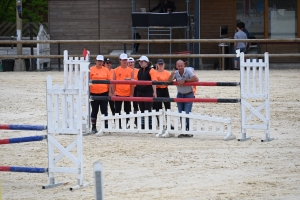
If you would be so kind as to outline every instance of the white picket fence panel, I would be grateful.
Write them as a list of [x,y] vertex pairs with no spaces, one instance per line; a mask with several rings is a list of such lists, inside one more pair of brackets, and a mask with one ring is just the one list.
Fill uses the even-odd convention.
[[[73,84],[68,86],[64,85],[61,86],[57,85],[52,86],[52,76],[47,76],[47,114],[48,148],[48,166],[49,170],[48,175],[49,181],[49,185],[43,187],[46,188],[55,187],[61,183],[55,183],[54,176],[55,173],[70,173],[77,174],[77,185],[70,188],[72,190],[89,185],[83,183],[83,150],[82,141],[83,137],[82,130],[82,122],[81,118],[75,116],[82,116],[82,111],[81,107],[82,103],[82,81],[75,88]],[[75,139],[65,148],[59,141],[57,135],[74,135]],[[72,165],[67,167],[62,167],[57,165],[62,158],[66,158],[72,161]],[[76,147],[75,155],[70,152]],[[61,143],[67,143],[64,139]],[[60,152],[57,154],[57,149]]]
[[[182,134],[205,135],[219,135],[224,136],[224,140],[228,140],[235,139],[235,137],[232,133],[231,127],[232,123],[231,118],[227,118],[212,116],[189,113],[187,115],[183,110],[182,114],[177,111],[172,111],[168,109],[166,112],[166,116],[167,120],[166,121],[167,125],[164,134],[157,134],[156,137],[167,137],[176,136],[176,134]],[[188,130],[182,129],[180,125],[182,120],[182,124],[186,124],[186,119],[189,118],[189,126]],[[171,128],[171,124],[173,124],[173,129]]]
[[[201,135],[205,134],[212,135],[223,135],[225,140],[233,139],[236,137],[232,135],[231,128],[231,119],[229,118],[216,117],[214,116],[210,117],[206,115],[202,116],[198,114],[195,115],[191,113],[187,114],[176,111],[172,112],[171,110],[166,111],[166,125],[164,119],[164,114],[162,110],[156,111],[141,113],[139,110],[136,114],[132,112],[128,115],[125,113],[121,115],[117,114],[114,116],[110,114],[107,116],[101,115],[100,120],[101,127],[97,134],[99,137],[106,133],[154,133],[158,137],[166,137],[175,136],[175,134],[188,134]],[[178,128],[180,123],[180,118],[182,118],[184,124],[187,117],[190,119],[190,127],[189,131],[182,130]],[[149,116],[153,117],[152,118],[152,127],[149,128]],[[142,130],[142,117],[144,117],[144,122],[145,126]],[[172,119],[174,124],[174,130],[170,128]],[[109,127],[105,128],[105,124],[106,120],[108,122],[108,126]],[[136,117],[137,121],[136,127],[134,123]],[[119,119],[121,119],[121,129],[119,123]],[[158,124],[156,117],[160,118]],[[127,125],[126,121],[127,117],[129,120]]]
[[[124,114],[119,115],[118,113],[114,115],[114,116],[110,114],[107,116],[101,115],[100,117],[100,121],[101,127],[97,134],[97,136],[101,136],[105,133],[153,133],[158,134],[156,133],[162,134],[163,132],[163,110],[155,111],[150,112],[146,111],[142,114],[140,110],[136,113],[130,112],[130,114],[122,113]],[[150,123],[149,117],[152,117],[152,127],[149,127]],[[144,129],[142,129],[142,118],[144,118]],[[105,128],[105,123],[106,119],[108,122],[108,126],[109,127]],[[135,126],[134,121],[135,123],[135,118],[137,118],[137,123],[135,128]],[[156,117],[160,118],[159,119],[159,123],[157,123],[157,121]],[[119,120],[121,120],[121,128],[122,126],[121,130],[119,124],[120,126]],[[129,119],[128,124],[126,123],[126,119]]]
[[265,135],[265,139],[261,141],[269,141],[274,139],[270,137],[270,107],[269,80],[269,56],[267,52],[264,55],[264,61],[261,59],[257,60],[252,58],[252,61],[248,58],[245,63],[244,53],[240,53],[240,61],[241,97],[241,129],[242,135],[240,141],[247,140],[251,138],[246,136],[246,129],[259,129],[266,130]]
[[90,129],[90,111],[89,105],[90,107],[89,100],[89,66],[90,62],[88,57],[86,59],[83,57],[78,58],[78,57],[72,58],[74,57],[68,57],[68,52],[66,49],[64,52],[64,85],[67,87],[72,87],[76,88],[80,86],[82,102],[81,106],[82,110],[81,115],[83,130],[84,131],[82,132],[89,133]]

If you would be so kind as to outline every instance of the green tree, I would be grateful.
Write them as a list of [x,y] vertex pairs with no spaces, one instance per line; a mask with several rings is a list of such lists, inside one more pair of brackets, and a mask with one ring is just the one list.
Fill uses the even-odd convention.
[[[22,2],[22,17],[31,17],[33,22],[45,22],[45,19],[47,19],[48,9],[48,1],[46,0],[21,0]],[[16,22],[16,0],[0,0],[0,22]],[[24,18],[23,22],[29,22],[29,20]]]

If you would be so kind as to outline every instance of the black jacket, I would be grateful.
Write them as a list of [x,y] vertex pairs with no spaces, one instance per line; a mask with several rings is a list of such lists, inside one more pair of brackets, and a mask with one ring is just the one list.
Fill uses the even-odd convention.
[[[149,81],[151,81],[151,77],[149,73],[152,68],[150,64],[149,66],[148,66],[144,69],[145,68],[140,68],[138,72],[138,80]],[[150,91],[154,92],[153,91],[152,85],[137,85],[136,88],[138,92],[146,92]]]

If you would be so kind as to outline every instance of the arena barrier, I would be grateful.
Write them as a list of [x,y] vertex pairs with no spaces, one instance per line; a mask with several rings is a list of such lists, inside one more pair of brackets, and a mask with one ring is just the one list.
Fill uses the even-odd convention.
[[[139,101],[152,102],[159,101],[182,102],[203,102],[226,103],[236,103],[241,102],[241,128],[242,136],[239,140],[240,142],[251,138],[246,136],[246,129],[261,129],[266,130],[265,139],[260,141],[264,142],[272,140],[274,138],[270,138],[270,125],[269,102],[269,56],[267,52],[264,55],[264,60],[248,59],[245,63],[244,53],[239,54],[236,56],[240,56],[240,83],[232,82],[198,82],[184,83],[184,85],[216,86],[240,86],[241,92],[240,99],[220,99],[216,98],[210,99],[193,98],[189,99],[185,98],[184,99],[176,98],[157,98],[123,97],[99,97],[91,96],[90,99],[104,99],[118,101]],[[119,81],[108,81],[94,80],[89,83],[100,84],[116,84],[153,85],[176,85],[177,83],[168,84],[168,82],[142,81],[133,81],[129,80]],[[187,117],[185,113],[172,113],[172,116],[184,118]],[[167,133],[165,136],[168,136],[168,133],[175,133],[176,131],[171,130],[170,126],[167,121],[166,127],[170,127],[166,129]],[[256,102],[253,103],[249,101],[254,99],[258,101],[264,101],[256,108],[254,107]],[[215,119],[209,117],[203,120],[213,120],[210,122],[215,123]],[[123,130],[117,129],[111,130],[109,131],[118,132],[124,132]],[[103,128],[100,136],[104,132],[110,132]],[[228,138],[232,138],[231,132],[227,137]],[[263,110],[265,110],[264,114],[259,113]],[[101,118],[107,119],[103,115]],[[159,132],[157,135],[163,136]],[[197,120],[197,116],[193,119]],[[198,126],[194,129],[197,130]],[[190,134],[187,131],[186,134]]]
[[[166,137],[175,136],[175,134],[197,134],[201,135],[205,134],[212,135],[223,135],[225,140],[235,139],[235,135],[232,135],[231,128],[231,118],[226,118],[205,115],[205,116],[198,115],[194,115],[193,113],[186,114],[185,112],[180,113],[177,111],[171,112],[169,109],[165,114],[161,109],[158,113],[154,110],[151,112],[145,111],[145,113],[141,113],[141,111],[134,113],[132,112],[128,115],[125,113],[121,115],[117,114],[113,117],[110,113],[108,116],[101,115],[100,119],[101,127],[96,136],[101,136],[105,133],[120,133],[124,132],[135,133],[155,133],[157,137]],[[134,101],[141,101],[150,102],[158,98],[125,97],[121,97],[113,98],[112,96],[111,100],[119,101],[123,100]],[[204,98],[174,98],[176,99],[180,99],[180,102],[184,101],[187,102],[212,102],[216,103],[219,102],[215,99]],[[190,118],[190,126],[188,131],[184,130],[178,129],[178,126],[180,122],[180,118],[182,118],[184,125],[186,118]],[[235,103],[239,102],[239,99],[229,99],[229,101],[222,100],[221,103]],[[97,99],[103,100],[107,100],[108,97],[91,96],[90,98],[93,100]],[[170,101],[174,99],[170,98],[163,98],[156,101]],[[174,128],[175,129],[171,129],[171,118],[173,120]],[[105,127],[105,121],[109,122],[108,123],[108,128],[101,128]],[[126,126],[126,119],[130,118],[129,119],[128,126]],[[166,118],[166,123],[164,126],[164,115]],[[151,124],[148,117],[151,117],[152,122]],[[141,125],[144,120],[144,129]],[[121,121],[121,126],[119,126],[119,118]],[[134,123],[136,119],[136,128]],[[112,126],[114,122],[115,126]],[[127,127],[125,129],[122,127]]]
[[[83,160],[82,133],[84,120],[82,120],[83,115],[88,116],[82,109],[84,99],[82,93],[86,91],[87,85],[83,86],[84,81],[74,81],[71,85],[70,80],[85,80],[89,71],[88,67],[90,63],[81,59],[80,61],[76,62],[71,59],[70,62],[77,63],[76,65],[81,65],[78,68],[77,75],[72,79],[68,79],[62,86],[56,85],[52,86],[52,76],[47,76],[47,92],[46,96],[47,100],[47,126],[25,125],[1,125],[0,129],[23,130],[47,130],[47,135],[43,136],[34,136],[19,138],[12,138],[0,140],[0,144],[4,144],[26,142],[38,141],[43,139],[47,139],[48,147],[48,168],[42,168],[11,166],[0,166],[0,171],[20,172],[37,173],[48,173],[49,184],[42,187],[43,189],[50,188],[62,185],[62,183],[55,183],[55,179],[54,177],[55,173],[68,173],[77,174],[77,185],[70,188],[71,191],[89,185],[88,183],[84,184],[83,181]],[[75,139],[65,147],[59,142],[57,135],[74,135]],[[72,162],[69,167],[61,167],[59,161],[63,158],[67,158]],[[72,149],[76,146],[76,152]],[[62,140],[65,144],[66,140]]]

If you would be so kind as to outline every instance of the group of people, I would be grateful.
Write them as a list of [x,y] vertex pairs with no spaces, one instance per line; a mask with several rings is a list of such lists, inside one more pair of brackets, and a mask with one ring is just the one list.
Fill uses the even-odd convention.
[[[120,66],[114,69],[111,68],[111,62],[109,58],[104,59],[103,55],[98,55],[96,58],[96,65],[90,68],[90,80],[122,80],[159,81],[178,82],[177,89],[177,98],[195,98],[195,86],[184,86],[184,82],[195,82],[199,81],[192,67],[187,67],[187,63],[179,59],[176,63],[176,67],[171,73],[165,69],[165,63],[163,59],[158,59],[155,68],[146,56],[142,56],[137,60],[140,67],[139,69],[135,68],[135,59],[122,52],[119,57]],[[170,98],[168,85],[141,85],[119,84],[90,84],[90,95],[97,96],[108,96],[131,97],[163,97]],[[99,107],[102,115],[108,116],[108,102],[113,116],[117,113],[121,114],[122,104],[124,104],[124,112],[128,115],[131,111],[131,101],[119,101],[97,100],[93,100],[91,103],[91,118],[92,132],[96,134],[97,130],[96,125]],[[142,102],[133,102],[133,110],[136,114],[138,110],[143,113],[146,111],[150,112],[153,110],[159,111],[162,107],[162,103],[166,109],[171,109],[171,102]],[[177,102],[178,112],[184,111],[188,114],[192,109],[192,102]],[[182,130],[189,130],[189,119],[187,119],[185,125],[182,125]],[[182,134],[177,137],[191,137],[194,135],[188,134]],[[149,129],[152,129],[152,117],[149,117]],[[142,117],[142,129],[145,129],[144,117]],[[119,122],[119,129],[126,128],[121,126],[121,119]],[[105,129],[109,126],[107,120],[105,123]],[[129,122],[129,118],[125,121]],[[137,124],[136,119],[134,124]]]

